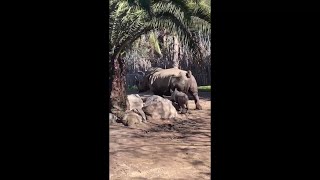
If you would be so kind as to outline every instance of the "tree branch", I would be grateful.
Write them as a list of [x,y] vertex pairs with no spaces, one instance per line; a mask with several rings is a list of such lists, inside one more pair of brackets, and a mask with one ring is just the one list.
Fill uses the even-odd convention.
[[123,44],[118,45],[115,49],[114,53],[112,57],[113,59],[117,59],[119,56],[121,52],[128,44],[132,43],[142,35],[153,29],[152,27],[146,27],[136,33],[132,36],[129,36],[126,40],[121,43]]

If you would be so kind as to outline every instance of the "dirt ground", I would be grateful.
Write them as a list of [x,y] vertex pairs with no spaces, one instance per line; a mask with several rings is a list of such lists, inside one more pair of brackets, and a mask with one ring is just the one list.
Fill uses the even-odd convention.
[[211,105],[209,92],[199,93],[200,97],[200,103],[204,110],[195,110],[195,105],[193,100],[189,101],[190,114],[183,116],[178,120],[154,120],[137,127],[130,128],[118,123],[110,125],[110,144],[109,155],[110,159],[109,164],[110,179],[113,180],[144,180],[148,179],[167,180],[195,180],[210,179],[211,175],[211,141],[211,132],[210,128],[211,118]]

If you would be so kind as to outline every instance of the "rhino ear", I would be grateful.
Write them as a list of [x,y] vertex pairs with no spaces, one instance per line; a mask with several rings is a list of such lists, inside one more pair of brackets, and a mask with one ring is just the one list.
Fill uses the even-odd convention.
[[192,72],[189,70],[188,70],[186,75],[188,79],[189,78],[192,76]]
[[141,71],[138,71],[137,73],[143,76],[145,76],[145,73]]

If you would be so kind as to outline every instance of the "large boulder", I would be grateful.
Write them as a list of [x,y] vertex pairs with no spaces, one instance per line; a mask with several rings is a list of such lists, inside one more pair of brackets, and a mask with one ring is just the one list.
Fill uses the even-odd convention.
[[147,119],[167,119],[176,118],[178,114],[175,107],[173,106],[171,101],[167,99],[161,97],[161,96],[154,95],[147,98],[142,109],[147,116]]
[[144,106],[148,106],[156,102],[159,102],[164,101],[164,98],[160,96],[156,95],[152,95],[150,96],[146,98],[145,98],[143,106],[146,107]]
[[109,114],[109,124],[115,123],[118,119],[114,114],[110,113]]
[[141,98],[138,94],[130,94],[132,95],[127,95],[127,97],[129,108],[128,106],[129,110],[142,108],[143,106],[143,102]]
[[134,112],[142,117],[142,121],[145,122],[146,120],[146,116],[142,109],[143,105],[143,101],[139,95],[137,94],[132,94],[127,96],[128,104],[128,109],[129,111],[133,111]]
[[135,110],[127,111],[125,114],[122,120],[122,122],[125,126],[129,126],[129,127],[139,124],[143,122],[143,118],[142,117],[136,110],[137,109],[133,109]]

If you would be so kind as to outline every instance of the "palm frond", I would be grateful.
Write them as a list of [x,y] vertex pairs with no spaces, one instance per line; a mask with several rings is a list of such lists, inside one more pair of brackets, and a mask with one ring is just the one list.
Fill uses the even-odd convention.
[[[109,15],[110,19],[109,24],[109,37],[110,53],[116,56],[126,47],[137,39],[143,34],[147,33],[154,30],[166,29],[172,33],[176,33],[179,40],[183,45],[187,47],[195,53],[201,55],[201,51],[199,45],[199,40],[197,32],[201,31],[205,35],[211,34],[211,26],[210,28],[211,20],[210,14],[211,8],[210,1],[198,0],[199,1],[189,0],[114,0],[110,0],[109,8],[110,12]],[[159,43],[152,33],[150,35],[150,40],[154,45],[156,52],[161,53]]]
[[154,48],[156,52],[160,55],[162,55],[159,43],[157,38],[154,32],[151,32],[149,36],[149,40],[151,44]]

